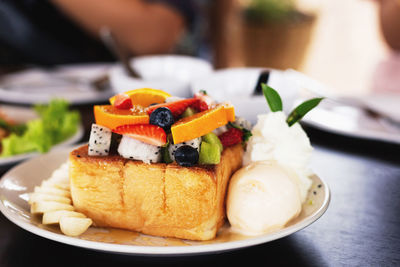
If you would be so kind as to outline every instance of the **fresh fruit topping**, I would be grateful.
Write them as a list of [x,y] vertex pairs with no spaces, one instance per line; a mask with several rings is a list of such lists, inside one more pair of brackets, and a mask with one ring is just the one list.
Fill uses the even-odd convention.
[[242,142],[243,132],[240,130],[236,128],[230,128],[228,131],[220,135],[219,138],[221,142],[224,147],[228,147]]
[[124,135],[122,138],[118,148],[118,153],[123,157],[129,159],[140,160],[148,164],[153,163],[160,162],[162,158],[161,150],[160,146],[151,145]]
[[216,144],[208,143],[203,141],[201,144],[199,156],[199,163],[202,164],[219,164],[220,162],[221,152],[220,147]]
[[169,97],[165,99],[165,103],[169,103],[178,101],[182,100],[186,99],[185,98],[174,96],[170,96],[172,97]]
[[131,98],[128,95],[124,94],[119,94],[115,96],[114,106],[119,109],[131,109],[133,107]]
[[217,135],[212,132],[209,133],[203,136],[202,137],[203,142],[206,142],[210,144],[216,144],[219,148],[220,152],[222,152],[223,148],[223,146],[219,139]]
[[128,110],[118,109],[113,106],[109,105],[95,105],[94,108],[94,113],[96,124],[104,126],[108,128],[113,129],[119,126],[129,124],[149,124],[149,117],[144,111],[143,113],[143,108],[136,106]]
[[129,125],[125,125],[119,126],[111,131],[113,132],[130,137],[148,144],[156,146],[163,146],[166,142],[166,134],[164,130],[160,127],[155,125],[149,124],[131,124]]
[[219,105],[212,109],[198,113],[197,113],[192,116],[184,118],[175,123],[171,128],[171,131],[174,143],[179,143],[199,137],[204,135],[212,131],[217,128],[227,124],[230,118],[231,114],[230,107],[228,113],[224,105]]
[[241,117],[236,117],[234,122],[232,124],[243,129],[251,130],[252,129],[252,125],[251,122]]
[[203,101],[204,102],[210,107],[214,104],[216,103],[207,93],[205,90],[200,90],[199,92],[195,93],[194,97]]
[[199,159],[199,155],[198,150],[188,145],[183,145],[176,150],[175,155],[175,159],[177,163],[181,166],[188,167],[195,165],[198,161]]
[[166,107],[170,109],[174,117],[179,117],[186,109],[186,108],[190,106],[197,101],[196,99],[192,98],[190,99],[185,99],[173,102],[160,104],[152,106],[147,108],[147,112],[149,115],[155,110],[158,108],[162,107]]
[[165,107],[160,107],[153,111],[150,116],[150,124],[156,125],[164,129],[165,132],[170,132],[171,125],[174,123],[174,118],[169,108]]
[[214,130],[213,129],[213,133],[217,135],[218,136],[227,131],[228,129],[227,125],[223,125],[225,126],[222,126]]
[[172,161],[176,160],[174,156],[176,151],[179,147],[186,145],[188,145],[194,148],[198,151],[199,151],[200,146],[202,138],[195,138],[195,139],[189,140],[181,143],[175,144],[171,144],[168,146],[169,156]]
[[111,130],[108,128],[100,125],[94,124],[92,124],[89,141],[88,148],[88,155],[91,156],[105,156],[109,154],[112,134]]
[[168,164],[173,162],[173,160],[171,159],[168,147],[162,147],[161,150],[162,156],[162,160],[163,162]]
[[75,237],[80,235],[86,231],[90,226],[94,222],[89,218],[66,217],[61,217],[60,221],[59,223],[61,232],[66,235],[69,236]]
[[230,121],[229,125],[230,127],[235,128],[241,130],[243,134],[242,139],[243,142],[247,142],[250,138],[252,135],[251,130],[247,130],[249,129],[253,128],[252,127],[249,121],[248,123],[250,124],[249,126],[248,124],[249,128],[242,127],[243,123],[238,123],[238,121],[233,122],[235,123],[231,123]]
[[234,107],[231,103],[227,102],[221,104],[220,105],[224,106],[226,114],[227,114],[227,118],[229,122],[234,122],[236,118],[235,116],[235,112]]
[[189,117],[195,114],[196,112],[193,108],[189,107],[183,112],[182,117],[182,118]]
[[198,101],[193,104],[192,107],[196,109],[197,111],[201,112],[209,109],[213,106],[215,105],[215,101],[209,96],[207,94],[204,90],[202,90],[197,93],[195,93],[194,98],[198,99]]
[[[145,107],[146,107],[153,103],[162,103],[164,102],[166,98],[171,97],[171,95],[161,90],[154,89],[148,88],[144,88],[140,89],[137,89],[125,92],[124,94],[130,97],[131,101],[132,101],[132,105],[139,105]],[[115,99],[116,101],[116,96],[114,96],[109,99],[111,105],[114,105]]]
[[199,112],[201,112],[209,109],[209,105],[204,101],[200,99],[196,99],[198,100],[191,106]]

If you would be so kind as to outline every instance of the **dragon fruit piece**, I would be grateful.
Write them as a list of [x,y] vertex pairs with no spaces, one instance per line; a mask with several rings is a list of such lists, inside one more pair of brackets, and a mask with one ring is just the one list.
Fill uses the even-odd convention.
[[241,128],[243,128],[247,130],[251,130],[252,129],[252,125],[251,122],[241,117],[237,117],[235,118],[235,122],[233,122],[233,124]]
[[168,148],[170,159],[173,161],[175,161],[175,159],[174,155],[177,149],[182,146],[186,145],[190,146],[194,148],[199,152],[200,145],[202,140],[201,137],[199,137],[191,140],[176,144],[170,144]]
[[123,135],[118,148],[118,153],[123,157],[129,159],[140,160],[148,164],[153,163],[160,162],[162,158],[161,147],[159,146],[151,145],[129,137],[124,135]]
[[108,128],[100,125],[94,124],[92,124],[88,148],[88,155],[91,156],[105,156],[109,154],[112,134],[111,130]]
[[213,130],[212,132],[218,136],[227,131],[228,131],[228,129],[227,125],[222,125],[224,126],[220,126],[220,127]]

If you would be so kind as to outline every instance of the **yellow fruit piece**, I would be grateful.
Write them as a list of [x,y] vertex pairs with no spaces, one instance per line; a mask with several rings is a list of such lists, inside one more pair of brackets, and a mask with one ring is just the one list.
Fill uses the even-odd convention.
[[[148,107],[150,104],[157,103],[162,103],[164,102],[166,98],[170,97],[171,95],[161,90],[148,88],[140,88],[142,89],[137,89],[125,92],[123,93],[130,97],[133,105],[139,105],[144,107]],[[109,99],[111,105],[113,105],[115,100],[116,96],[114,96]]]
[[225,106],[224,107],[226,112],[227,119],[229,122],[233,122],[237,119],[235,117],[235,113],[234,106],[232,104],[228,103],[225,103],[221,105]]
[[212,131],[217,128],[227,124],[230,121],[234,121],[234,110],[232,105],[225,107],[225,105],[219,105],[212,109],[197,113],[192,116],[184,118],[172,125],[171,130],[172,137],[175,144],[187,141],[204,135]]
[[96,124],[104,126],[112,130],[119,126],[127,124],[149,124],[149,116],[144,112],[142,107],[138,107],[136,106],[131,109],[127,110],[118,109],[110,105],[94,105],[94,113]]

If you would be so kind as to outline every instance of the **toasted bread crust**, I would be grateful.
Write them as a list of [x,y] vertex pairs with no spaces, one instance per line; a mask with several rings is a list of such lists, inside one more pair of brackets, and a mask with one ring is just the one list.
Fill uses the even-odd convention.
[[87,155],[87,146],[83,146],[70,153],[70,172],[72,197],[75,208],[92,219],[96,225],[120,228],[138,231],[147,234],[168,237],[175,237],[194,240],[208,240],[214,238],[219,227],[224,223],[225,213],[225,199],[227,184],[233,172],[242,166],[243,147],[239,144],[225,149],[221,156],[221,162],[216,165],[199,165],[191,167],[181,167],[175,163],[169,164],[158,163],[146,164],[140,161],[127,160],[117,155],[113,155],[105,157],[95,157]]

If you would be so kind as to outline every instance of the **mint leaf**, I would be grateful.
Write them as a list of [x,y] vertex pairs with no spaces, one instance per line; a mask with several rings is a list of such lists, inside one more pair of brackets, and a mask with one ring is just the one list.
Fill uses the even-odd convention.
[[274,112],[282,111],[283,109],[281,97],[279,96],[278,92],[264,83],[261,84],[261,85],[263,93],[266,99],[271,111]]
[[314,108],[320,103],[323,98],[314,98],[304,102],[295,108],[289,115],[286,121],[287,122],[289,126],[291,126],[303,118],[308,112]]
[[242,138],[243,142],[247,142],[250,138],[252,135],[251,131],[248,130],[243,128],[243,136]]

